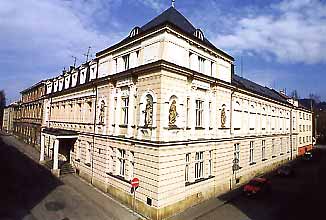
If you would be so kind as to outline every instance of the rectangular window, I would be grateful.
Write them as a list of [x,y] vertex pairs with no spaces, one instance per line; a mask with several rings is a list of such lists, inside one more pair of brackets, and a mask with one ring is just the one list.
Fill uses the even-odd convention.
[[128,70],[130,66],[129,67],[130,54],[126,55],[125,55],[121,58],[123,58],[124,66],[124,70]]
[[186,154],[186,158],[185,173],[185,182],[189,182],[189,173],[190,159],[190,153],[188,153]]
[[201,73],[205,73],[205,59],[201,57],[198,56],[199,70],[197,70]]
[[275,142],[274,144],[275,140],[273,139],[272,139],[272,147],[271,145],[272,151],[272,156],[275,156]]
[[203,101],[199,100],[196,100],[196,127],[202,127],[203,125]]
[[119,167],[118,165],[119,172],[118,174],[123,177],[125,176],[125,154],[126,156],[125,150],[118,149],[118,156],[117,154],[118,163]]
[[198,179],[203,178],[204,164],[203,156],[203,152],[196,152],[195,157],[195,179]]
[[250,141],[250,147],[249,152],[250,150],[249,155],[249,162],[250,164],[254,163],[254,142],[252,141]]
[[266,160],[266,151],[265,140],[262,140],[262,160]]
[[303,142],[304,144],[305,142],[305,137],[302,138]]
[[302,132],[302,129],[300,124],[299,127],[299,131]]
[[283,146],[281,145],[283,145],[282,141],[283,142],[282,138],[280,138],[280,154],[283,154]]
[[124,125],[127,125],[128,123],[128,115],[129,101],[129,97],[125,97],[123,98],[122,99],[122,117],[123,121],[122,121]]

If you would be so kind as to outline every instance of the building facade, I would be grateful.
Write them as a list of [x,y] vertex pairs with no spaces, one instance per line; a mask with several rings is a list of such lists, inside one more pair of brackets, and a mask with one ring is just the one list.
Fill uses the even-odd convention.
[[[60,168],[63,163],[69,163],[76,169],[76,173],[97,187],[131,207],[132,198],[130,181],[136,176],[141,181],[137,190],[135,207],[138,212],[153,219],[163,219],[207,199],[220,194],[245,182],[254,175],[265,172],[311,148],[312,144],[311,129],[311,112],[298,105],[298,102],[272,89],[264,87],[238,76],[234,72],[234,58],[217,48],[206,39],[203,32],[195,27],[173,7],[171,7],[142,27],[133,28],[128,37],[117,44],[97,53],[95,59],[70,70],[33,88],[46,88],[33,100],[22,98],[21,117],[16,123],[16,131],[31,137],[34,133],[23,129],[26,122],[37,116],[37,127],[43,126],[40,138],[41,162],[53,160],[53,173],[60,176]],[[33,114],[25,109],[36,110]],[[30,88],[24,94],[35,90]]]
[[30,144],[38,148],[40,147],[40,136],[42,123],[43,113],[43,97],[45,93],[45,86],[44,81],[40,81],[34,85],[29,88],[22,91],[21,94],[21,99],[18,106],[15,117],[13,121],[13,129],[14,133],[17,137],[25,142],[25,143]]
[[18,103],[12,103],[4,109],[3,119],[3,123],[2,130],[8,133],[12,134],[14,130],[14,128],[13,123],[14,125],[14,120],[16,120],[16,116],[18,105]]

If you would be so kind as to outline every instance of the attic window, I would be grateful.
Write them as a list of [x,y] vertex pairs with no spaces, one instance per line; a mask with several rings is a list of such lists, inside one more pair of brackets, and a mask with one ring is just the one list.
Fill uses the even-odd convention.
[[131,38],[137,35],[138,33],[139,35],[140,29],[139,27],[134,27],[136,28],[133,28],[129,35],[130,39]]
[[196,29],[195,33],[194,31],[194,36],[200,39],[200,40],[204,40],[204,36],[203,32],[199,29]]

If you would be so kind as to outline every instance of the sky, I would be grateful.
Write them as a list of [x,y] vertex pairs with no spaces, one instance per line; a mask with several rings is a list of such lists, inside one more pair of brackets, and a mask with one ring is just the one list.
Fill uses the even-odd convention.
[[[286,89],[288,94],[297,89],[300,98],[308,97],[310,93],[319,95],[322,101],[326,101],[325,71],[326,67],[326,0],[177,0],[174,6],[196,27],[201,29],[206,37],[217,47],[225,51],[235,58],[236,73],[262,85],[277,89]],[[171,0],[0,0],[0,90],[4,89],[7,96],[7,104],[20,98],[19,92],[39,81],[57,76],[66,68],[73,64],[74,60],[73,56],[77,57],[77,66],[86,60],[84,55],[90,45],[90,53],[94,59],[95,53],[116,43],[127,36],[133,27],[143,25],[171,6]]]

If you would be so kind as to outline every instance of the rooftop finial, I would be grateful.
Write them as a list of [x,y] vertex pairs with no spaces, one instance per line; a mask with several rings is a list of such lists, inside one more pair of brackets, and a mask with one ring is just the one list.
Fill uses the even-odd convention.
[[175,7],[175,0],[172,0],[172,7]]

